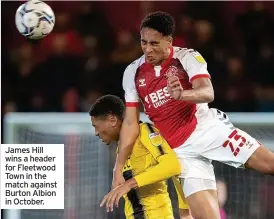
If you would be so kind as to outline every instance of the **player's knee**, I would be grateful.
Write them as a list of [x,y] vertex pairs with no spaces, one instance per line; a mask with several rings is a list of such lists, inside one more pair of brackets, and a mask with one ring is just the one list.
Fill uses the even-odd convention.
[[219,207],[211,205],[210,204],[206,206],[204,205],[203,207],[199,208],[191,209],[191,214],[194,219],[220,219]]
[[208,214],[203,214],[203,212],[192,212],[192,217],[196,219],[209,219],[207,215]]
[[270,175],[274,175],[274,153],[269,151],[268,149],[262,146],[256,150],[256,151],[248,160],[246,164],[247,168],[255,169],[256,170],[264,174]]
[[197,212],[193,212],[192,214],[193,218],[198,219],[205,219],[201,213]]
[[270,159],[264,162],[264,169],[263,167],[264,171],[263,169],[264,174],[273,175],[274,175],[274,152]]
[[219,214],[214,212],[213,211],[209,209],[204,208],[202,209],[198,210],[200,211],[191,212],[192,217],[195,219],[220,219]]
[[193,219],[190,213],[190,210],[188,209],[179,209],[180,215],[180,219]]

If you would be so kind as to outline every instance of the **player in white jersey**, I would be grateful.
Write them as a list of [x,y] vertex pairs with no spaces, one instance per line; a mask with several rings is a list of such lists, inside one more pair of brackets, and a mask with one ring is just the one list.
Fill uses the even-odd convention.
[[[194,219],[219,219],[220,217],[217,197],[215,177],[211,160],[219,161],[235,167],[249,167],[266,174],[274,174],[274,154],[261,145],[258,141],[243,131],[233,126],[226,114],[219,110],[208,108],[207,103],[212,102],[214,98],[214,93],[207,67],[207,63],[197,51],[180,48],[172,47],[172,38],[175,28],[174,19],[165,12],[155,12],[143,19],[141,26],[141,45],[144,55],[128,66],[124,73],[123,86],[125,91],[126,107],[125,117],[120,136],[120,145],[114,172],[113,188],[122,183],[122,169],[137,137],[139,132],[139,117],[138,102],[140,101],[144,104],[145,112],[154,123],[182,161],[183,171],[180,176],[184,192]],[[113,206],[113,201],[109,200],[108,204]]]

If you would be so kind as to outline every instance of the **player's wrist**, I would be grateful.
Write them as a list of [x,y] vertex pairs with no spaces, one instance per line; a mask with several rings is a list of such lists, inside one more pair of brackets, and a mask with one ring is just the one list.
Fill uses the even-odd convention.
[[113,169],[113,174],[122,174],[123,170],[123,165],[116,164]]
[[184,100],[185,96],[185,91],[183,90],[180,95],[179,101],[180,100]]
[[122,169],[118,168],[119,169],[115,168],[113,170],[113,175],[122,175]]
[[125,185],[129,187],[131,189],[138,187],[138,186],[137,182],[135,178],[132,178],[128,180],[125,182]]

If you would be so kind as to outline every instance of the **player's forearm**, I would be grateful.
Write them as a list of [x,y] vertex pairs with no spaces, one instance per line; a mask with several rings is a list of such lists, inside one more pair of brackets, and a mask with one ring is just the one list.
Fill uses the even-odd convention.
[[139,124],[135,122],[129,121],[124,121],[121,129],[120,136],[120,140],[118,148],[118,152],[114,169],[120,171],[122,171],[123,168],[126,162],[126,161],[132,152],[133,147],[135,142],[138,137],[139,133]]
[[140,187],[154,183],[160,181],[167,179],[175,175],[179,175],[181,171],[181,167],[179,161],[174,154],[166,154],[166,155],[162,155],[159,159],[159,163],[156,165],[152,167],[147,169],[143,172],[134,177],[138,185],[138,187]]
[[185,101],[197,103],[209,103],[213,101],[214,99],[214,92],[212,88],[212,87],[207,86],[209,87],[202,87],[190,90],[185,90],[183,91],[180,99]]

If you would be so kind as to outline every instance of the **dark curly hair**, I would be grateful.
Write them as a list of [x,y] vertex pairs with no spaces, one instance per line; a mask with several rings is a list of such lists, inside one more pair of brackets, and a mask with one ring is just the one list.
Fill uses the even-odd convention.
[[89,115],[92,116],[101,118],[105,118],[106,116],[111,115],[117,116],[120,120],[123,120],[124,116],[125,106],[124,102],[118,97],[113,95],[107,95],[100,97],[91,107],[89,111]]
[[150,28],[155,30],[164,35],[162,36],[173,36],[173,35],[175,31],[175,21],[173,17],[169,14],[165,12],[158,11],[149,14],[143,19],[140,26],[140,30],[142,30],[144,28]]

